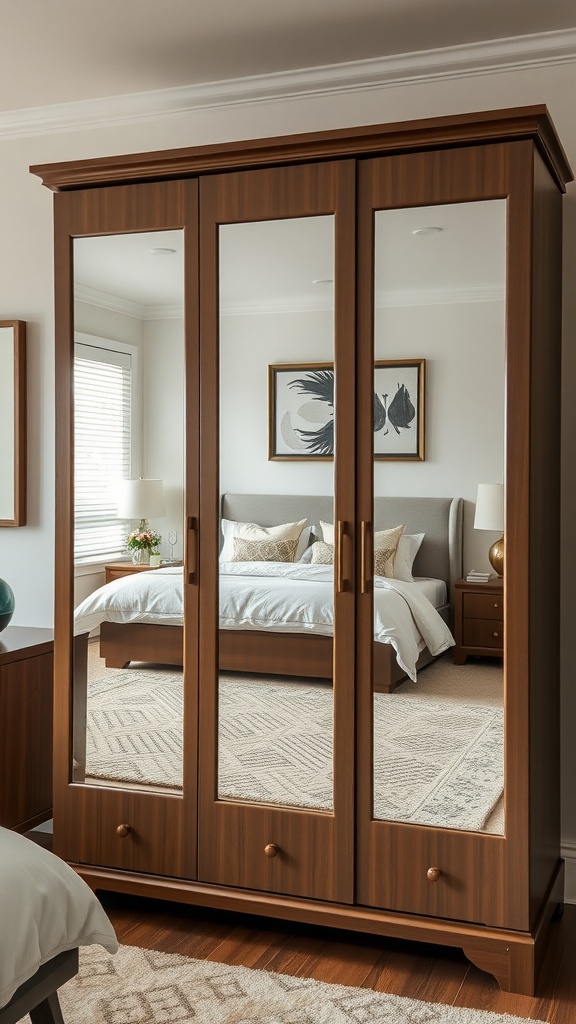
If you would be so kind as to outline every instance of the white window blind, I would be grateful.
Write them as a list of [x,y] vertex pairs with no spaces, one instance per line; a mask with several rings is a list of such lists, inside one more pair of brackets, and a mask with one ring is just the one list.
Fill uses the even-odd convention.
[[85,562],[107,560],[125,549],[126,524],[117,517],[119,480],[130,477],[131,461],[131,435],[132,363],[130,353],[76,343],[75,349],[74,379],[75,511],[75,562]]

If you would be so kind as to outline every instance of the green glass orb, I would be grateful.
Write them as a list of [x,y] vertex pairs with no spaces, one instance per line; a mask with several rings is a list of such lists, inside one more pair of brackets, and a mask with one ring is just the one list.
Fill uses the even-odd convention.
[[15,604],[14,594],[11,588],[6,581],[0,578],[0,632],[8,626],[14,612]]

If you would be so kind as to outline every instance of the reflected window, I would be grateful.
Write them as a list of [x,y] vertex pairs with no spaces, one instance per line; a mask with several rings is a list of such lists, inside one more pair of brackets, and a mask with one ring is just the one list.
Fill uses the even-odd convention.
[[119,554],[125,547],[125,524],[117,518],[117,500],[119,481],[130,476],[132,433],[131,418],[133,375],[133,355],[124,345],[122,350],[111,343],[102,343],[102,347],[80,343],[75,346],[74,375],[75,407],[75,563],[107,559]]

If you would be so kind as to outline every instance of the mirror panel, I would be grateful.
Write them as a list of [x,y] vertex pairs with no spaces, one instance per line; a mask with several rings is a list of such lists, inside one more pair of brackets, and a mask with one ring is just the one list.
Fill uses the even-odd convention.
[[85,784],[181,793],[183,772],[183,587],[182,573],[184,488],[184,241],[183,230],[74,238],[74,300],[75,356],[74,383],[75,517],[74,781]]
[[26,324],[22,321],[0,321],[0,439],[0,527],[25,526],[26,518]]
[[[255,496],[243,520],[223,520],[220,562],[219,708],[218,795],[220,799],[331,811],[333,807],[333,724],[332,645],[334,594],[333,552],[334,436],[334,219],[332,215],[272,221],[225,224],[219,228],[220,320],[220,491]],[[327,535],[323,544],[319,520],[312,517],[309,502],[287,519],[281,495],[324,495]],[[309,647],[317,641],[325,646],[324,668],[317,669]]]
[[[447,568],[439,580],[442,551],[435,549],[431,511],[423,508],[417,515],[410,499],[464,497],[464,571],[489,569],[488,549],[497,536],[474,530],[474,506],[479,482],[504,480],[504,429],[506,249],[506,200],[493,201],[377,211],[375,215],[374,382],[375,425],[374,488],[374,713],[373,813],[375,818],[456,829],[503,833],[503,624],[496,621],[489,593],[478,584],[468,608],[487,631],[486,647],[493,642],[495,656],[471,657],[456,665],[447,624],[453,629],[454,594]],[[406,676],[384,693],[378,661],[378,636],[389,642],[391,634]],[[407,496],[402,522],[385,521],[379,497]]]

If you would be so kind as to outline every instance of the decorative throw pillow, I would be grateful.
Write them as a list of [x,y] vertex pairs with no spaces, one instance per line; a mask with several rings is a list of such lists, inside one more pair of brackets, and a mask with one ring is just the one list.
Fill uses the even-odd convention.
[[381,531],[377,531],[374,535],[374,574],[388,578],[394,578],[394,572],[395,556],[398,544],[406,526],[402,525],[392,529]]
[[333,564],[334,558],[334,545],[323,541],[315,541],[311,546],[312,553],[311,564]]
[[327,543],[333,546],[334,544],[334,523],[326,523],[320,520],[320,526],[322,530],[322,540]]
[[309,541],[310,528],[305,529],[306,519],[293,523],[282,524],[274,527],[264,527],[254,523],[247,523],[222,519],[221,526],[224,541],[220,556],[220,562],[237,560],[234,556],[234,539],[241,539],[255,541],[296,541],[296,549],[289,561],[297,560],[304,551]]
[[414,577],[412,573],[413,564],[417,553],[421,545],[425,535],[424,533],[413,535],[401,535],[396,552],[394,564],[394,578],[400,581],[407,582],[414,582]]
[[241,561],[246,562],[255,561],[294,562],[298,540],[250,540],[239,537],[233,537],[233,557],[229,561]]

